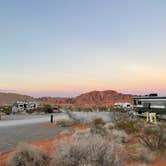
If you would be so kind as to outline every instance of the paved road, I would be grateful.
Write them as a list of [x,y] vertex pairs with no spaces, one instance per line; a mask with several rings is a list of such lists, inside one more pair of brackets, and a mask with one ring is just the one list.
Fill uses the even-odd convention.
[[64,129],[53,126],[55,127],[50,127],[49,125],[39,124],[30,124],[26,125],[23,125],[11,126],[0,128],[0,155],[5,152],[7,152],[15,148],[19,142],[30,142],[40,140],[47,140],[52,139],[57,135]]
[[[32,124],[45,122],[49,122],[50,120],[50,114],[46,114],[48,115],[11,115],[2,117],[2,120],[0,122],[0,128],[2,127],[13,126],[27,124]],[[73,115],[79,119],[83,119],[87,121],[91,121],[89,120],[93,119],[97,117],[100,117],[106,120],[109,120],[110,118],[111,113],[105,112],[74,112]],[[54,119],[55,121],[61,119],[68,119],[68,115],[64,113],[56,113],[58,114],[54,114]]]
[[[50,120],[50,115],[12,115],[10,116],[3,117],[2,121],[0,121],[0,155],[5,152],[7,152],[15,148],[18,143],[21,142],[26,142],[38,140],[45,140],[54,138],[57,134],[64,129],[53,126],[55,127],[51,127],[48,125],[44,125],[40,123],[51,121]],[[109,113],[101,113],[95,112],[97,113],[74,113],[75,117],[86,120],[90,120],[95,118],[96,117],[101,117],[106,120],[110,118],[110,117]],[[67,115],[63,113],[59,113],[61,114],[54,114],[54,119],[55,121],[59,119],[68,119]]]
[[[2,120],[0,122],[0,129],[1,127],[14,126],[18,125],[31,124],[46,122],[49,122],[50,120],[50,116],[49,114],[47,115],[14,115],[6,116],[2,117]],[[67,115],[63,114],[54,114],[54,120],[63,119],[67,118]]]

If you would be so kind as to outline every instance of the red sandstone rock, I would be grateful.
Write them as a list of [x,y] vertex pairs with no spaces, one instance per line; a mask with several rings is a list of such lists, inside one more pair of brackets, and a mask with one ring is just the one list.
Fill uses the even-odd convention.
[[56,105],[65,105],[82,106],[97,106],[112,105],[116,102],[128,102],[132,103],[133,102],[132,97],[132,95],[125,94],[119,93],[115,91],[111,90],[106,90],[108,91],[94,91],[87,93],[81,94],[80,96],[73,98],[64,98],[46,97],[40,98],[41,101]]

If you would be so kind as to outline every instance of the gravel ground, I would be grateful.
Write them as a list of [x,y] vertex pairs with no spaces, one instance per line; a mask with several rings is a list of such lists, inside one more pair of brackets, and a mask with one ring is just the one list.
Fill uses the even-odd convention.
[[56,127],[51,127],[47,125],[39,124],[29,124],[27,125],[13,126],[0,128],[0,155],[13,149],[14,149],[19,142],[30,142],[40,140],[47,140],[52,139],[57,135],[64,129]]

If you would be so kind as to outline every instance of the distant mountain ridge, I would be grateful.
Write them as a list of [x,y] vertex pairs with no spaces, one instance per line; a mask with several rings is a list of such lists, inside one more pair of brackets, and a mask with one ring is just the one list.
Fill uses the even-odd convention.
[[72,98],[62,97],[64,98],[56,97],[48,97],[34,98],[30,96],[13,93],[0,93],[0,106],[7,105],[11,105],[15,102],[19,100],[24,101],[36,101],[36,100],[40,102],[47,103],[53,105],[61,106],[65,105],[82,106],[91,106],[108,105],[112,105],[117,102],[128,102],[132,103],[133,101],[132,99],[133,95],[127,94],[118,93],[118,92],[111,90],[108,90],[104,91],[93,91],[79,95],[79,96]]
[[0,106],[12,105],[13,103],[19,100],[24,101],[31,101],[35,100],[33,97],[25,95],[13,93],[8,93],[0,92]]

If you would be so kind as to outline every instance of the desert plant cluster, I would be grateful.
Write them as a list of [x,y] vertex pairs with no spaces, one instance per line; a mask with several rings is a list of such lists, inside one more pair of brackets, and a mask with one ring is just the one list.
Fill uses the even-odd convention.
[[162,152],[166,151],[166,125],[163,125],[159,124],[161,125],[150,126],[146,126],[144,129],[144,130],[143,134],[139,134],[140,142],[145,146],[149,148],[150,150],[155,151],[164,151]]
[[35,146],[30,145],[26,143],[20,143],[22,144],[18,145],[18,149],[16,153],[9,158],[8,161],[7,165],[10,166],[43,166],[47,165],[48,161],[49,161],[49,157],[44,153],[44,151],[39,148]]
[[[140,119],[134,120],[127,118],[116,120],[110,122],[106,122],[101,118],[95,118],[89,124],[88,122],[89,127],[83,130],[76,129],[72,134],[72,138],[63,140],[55,145],[54,152],[50,155],[47,154],[39,148],[34,146],[25,144],[21,144],[16,152],[9,158],[8,162],[8,166],[42,166],[46,165],[51,166],[122,166],[128,165],[126,161],[137,161],[141,165],[146,165],[150,163],[155,162],[157,159],[164,158],[165,154],[166,144],[166,128],[164,123],[154,124],[147,124],[144,120]],[[75,117],[68,120],[63,120],[57,121],[57,125],[67,128],[72,124],[76,123],[77,125],[82,122],[75,119]],[[127,153],[131,151],[133,153]],[[69,116],[73,116],[72,114]]]
[[59,166],[89,166],[87,165],[96,166],[111,166],[109,165],[116,166],[120,166],[120,161],[116,155],[116,149],[115,145],[107,142],[102,138],[93,136],[94,137],[84,138],[76,138],[70,143],[66,142],[59,145],[54,155],[53,156],[51,163],[52,166],[58,165]]

